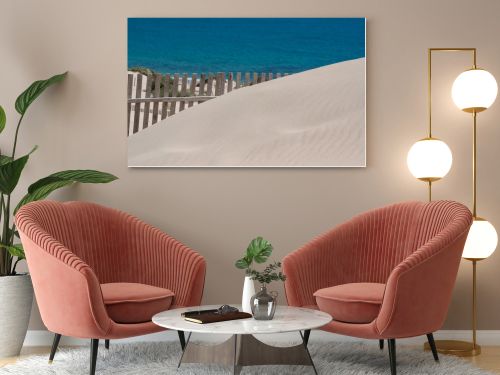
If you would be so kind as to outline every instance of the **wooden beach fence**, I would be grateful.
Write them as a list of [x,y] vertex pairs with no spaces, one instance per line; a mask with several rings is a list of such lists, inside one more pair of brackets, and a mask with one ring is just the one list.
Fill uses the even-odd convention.
[[159,74],[145,75],[138,73],[129,72],[127,84],[127,136],[136,133],[170,116],[204,102],[238,89],[285,76],[287,73],[282,74],[247,72],[228,73],[222,72],[214,74],[210,73],[206,74]]

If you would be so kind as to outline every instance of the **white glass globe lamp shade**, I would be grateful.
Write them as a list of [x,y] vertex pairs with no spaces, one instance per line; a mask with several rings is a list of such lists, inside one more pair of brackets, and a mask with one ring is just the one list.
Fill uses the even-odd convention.
[[462,256],[464,258],[472,260],[479,260],[487,258],[495,251],[498,241],[498,235],[493,225],[488,221],[477,216],[473,221],[472,225],[469,231]]
[[481,69],[471,69],[460,74],[455,80],[452,87],[452,98],[456,106],[460,109],[466,112],[480,112],[485,110],[493,104],[497,96],[498,90],[497,82],[492,74],[485,70]]
[[426,138],[416,142],[410,149],[407,156],[407,164],[410,171],[414,177],[423,181],[436,181],[444,177],[450,171],[452,164],[452,154],[450,149],[445,142],[435,138]]

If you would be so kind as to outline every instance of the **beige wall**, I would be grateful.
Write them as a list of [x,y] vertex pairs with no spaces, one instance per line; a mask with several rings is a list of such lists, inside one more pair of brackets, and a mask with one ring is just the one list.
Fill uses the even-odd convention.
[[[473,46],[478,48],[478,63],[500,78],[500,50],[498,46],[500,3],[495,0],[474,2],[453,0],[398,1],[394,0],[255,1],[107,1],[3,0],[0,9],[0,102],[8,111],[10,129],[0,137],[0,149],[9,148],[16,114],[13,109],[14,98],[32,81],[67,69],[71,73],[63,85],[50,90],[30,111],[23,130],[20,150],[26,151],[36,142],[40,147],[27,169],[22,185],[49,172],[64,168],[97,168],[117,174],[121,180],[106,186],[80,186],[54,197],[91,200],[128,211],[161,228],[202,253],[209,261],[204,301],[211,303],[238,302],[244,274],[233,268],[233,262],[241,253],[250,239],[257,235],[266,236],[275,246],[275,257],[280,258],[317,234],[361,211],[400,200],[426,199],[425,185],[412,178],[406,167],[406,153],[414,141],[426,135],[426,48],[440,46]],[[367,169],[127,169],[125,127],[126,18],[139,16],[182,17],[186,16],[301,17],[368,17],[367,107]],[[435,59],[435,135],[447,141],[454,152],[454,166],[448,177],[436,185],[434,197],[453,199],[469,203],[471,194],[470,118],[453,107],[449,92],[454,77],[470,64],[468,56],[450,54]],[[500,130],[500,106],[499,102],[479,117],[479,212],[500,229],[499,197],[500,179],[498,166]],[[500,299],[498,292],[500,257],[499,252],[479,265],[479,329],[500,329]],[[463,261],[446,325],[447,329],[467,329],[470,318],[470,263]],[[31,329],[42,327],[36,311],[31,322]]]

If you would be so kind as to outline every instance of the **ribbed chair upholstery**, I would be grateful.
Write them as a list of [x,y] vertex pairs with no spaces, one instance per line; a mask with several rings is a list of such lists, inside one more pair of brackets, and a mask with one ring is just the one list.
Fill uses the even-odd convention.
[[[28,265],[42,319],[47,328],[56,334],[50,360],[52,360],[61,335],[92,339],[90,373],[94,374],[98,340],[104,338],[108,349],[110,340],[158,332],[164,329],[151,322],[152,315],[162,309],[199,305],[203,294],[206,264],[202,256],[161,231],[121,211],[86,202],[70,202],[40,201],[25,205],[18,212],[15,219],[25,251]],[[121,314],[121,322],[110,318],[114,314]],[[181,346],[184,338],[180,333]]]
[[395,375],[395,339],[427,335],[437,361],[432,333],[441,328],[446,317],[464,245],[472,220],[471,212],[460,203],[449,201],[428,202],[404,202],[363,213],[323,234],[284,258],[283,263],[284,272],[287,276],[285,287],[288,305],[321,309],[331,314],[334,320],[321,329],[330,332],[367,339],[380,339],[381,349],[386,338],[389,342],[391,370]]

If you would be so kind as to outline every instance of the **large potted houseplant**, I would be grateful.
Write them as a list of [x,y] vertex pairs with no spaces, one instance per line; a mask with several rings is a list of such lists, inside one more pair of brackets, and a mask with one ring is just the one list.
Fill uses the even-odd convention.
[[[15,103],[15,108],[19,115],[11,152],[6,153],[4,149],[0,155],[0,358],[18,355],[21,349],[26,334],[30,316],[33,296],[33,290],[29,274],[16,272],[17,264],[24,259],[24,252],[14,223],[13,216],[22,205],[45,198],[53,191],[77,182],[86,183],[105,183],[113,181],[117,178],[110,174],[93,170],[67,170],[54,173],[31,184],[22,199],[16,204],[11,201],[11,196],[19,181],[24,168],[33,152],[36,150],[36,146],[28,153],[21,156],[16,155],[19,133],[22,122],[30,105],[50,86],[64,80],[66,73],[62,73],[45,80],[36,81],[20,94]],[[0,105],[0,133],[6,128],[6,115],[4,110]]]

